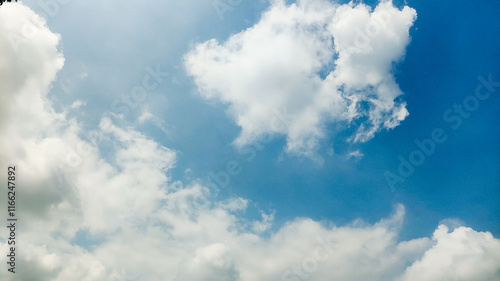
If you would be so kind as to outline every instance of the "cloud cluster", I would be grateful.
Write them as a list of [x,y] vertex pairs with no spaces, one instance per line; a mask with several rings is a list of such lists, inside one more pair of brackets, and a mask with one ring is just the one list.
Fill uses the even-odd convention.
[[497,262],[500,260],[500,252],[498,252],[500,245],[500,241],[496,239],[489,233],[483,233],[477,232],[470,228],[464,227],[458,227],[451,234],[445,225],[440,225],[434,233],[433,238],[434,243],[433,247],[428,250],[421,259],[407,268],[405,273],[401,279],[405,281],[428,280],[436,281],[441,280],[500,280],[500,267]]
[[[351,3],[343,5],[334,4],[325,0],[300,0],[288,6],[284,0],[273,1],[271,6],[254,26],[232,36],[221,44],[215,38],[200,44],[184,56],[187,73],[192,76],[203,97],[218,100],[228,105],[228,111],[242,130],[235,143],[239,145],[248,144],[258,136],[266,133],[287,135],[287,152],[311,155],[317,147],[319,141],[325,137],[325,126],[331,122],[358,128],[351,140],[355,142],[363,142],[372,138],[378,130],[395,128],[408,114],[404,103],[398,99],[402,94],[393,75],[393,64],[402,59],[409,41],[409,30],[416,18],[416,11],[406,6],[400,11],[389,1],[382,1],[373,11],[368,5]],[[284,110],[293,118],[285,124],[273,125],[271,121],[277,110]]]
[[[307,218],[299,218],[270,233],[274,214],[263,214],[261,222],[248,220],[243,214],[249,202],[241,198],[233,198],[223,202],[212,202],[208,189],[195,182],[187,185],[169,180],[168,173],[175,163],[176,153],[134,129],[119,127],[113,115],[103,117],[95,132],[86,132],[78,121],[68,118],[66,112],[58,113],[53,108],[47,92],[64,60],[57,48],[59,36],[50,32],[43,21],[20,3],[0,8],[0,96],[3,116],[0,130],[2,167],[13,163],[19,168],[17,183],[21,191],[18,214],[22,227],[19,234],[18,265],[15,277],[4,269],[0,271],[0,280],[105,281],[146,280],[153,281],[209,280],[246,281],[285,280],[500,280],[500,241],[488,233],[479,232],[461,226],[450,232],[442,225],[437,229],[433,237],[398,242],[398,233],[404,217],[404,206],[397,206],[393,216],[372,225],[358,220],[344,227],[317,222]],[[21,36],[26,21],[35,32],[18,45],[12,44],[10,36]],[[0,252],[7,253],[6,232],[0,233]],[[0,255],[0,263],[6,265],[6,255]],[[0,173],[0,181],[6,182],[5,173]],[[5,202],[0,202],[0,209],[6,209]]]

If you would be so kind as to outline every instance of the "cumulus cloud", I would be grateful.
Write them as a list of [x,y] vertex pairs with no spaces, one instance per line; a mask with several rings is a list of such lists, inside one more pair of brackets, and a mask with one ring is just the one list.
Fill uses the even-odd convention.
[[500,280],[500,266],[498,261],[500,260],[500,241],[496,239],[489,233],[477,232],[470,228],[461,226],[449,233],[448,227],[444,225],[440,225],[434,233],[433,238],[434,244],[432,248],[427,251],[421,259],[406,269],[406,272],[400,280],[408,281],[419,280],[428,280],[432,281],[436,280],[476,280],[480,281],[493,280]]
[[[238,145],[248,144],[259,135],[268,133],[286,135],[288,152],[311,155],[317,147],[319,141],[325,137],[325,126],[331,122],[337,122],[346,126],[357,127],[357,132],[352,136],[351,141],[364,142],[372,138],[378,130],[395,128],[408,114],[405,105],[399,98],[402,94],[393,75],[393,64],[402,59],[409,41],[409,30],[416,18],[416,10],[406,6],[400,11],[389,1],[381,1],[373,11],[368,5],[351,3],[340,5],[323,0],[300,0],[290,6],[281,1],[272,1],[272,5],[255,25],[230,37],[221,43],[214,39],[199,44],[185,56],[185,66],[188,74],[192,76],[203,97],[219,100],[228,106],[229,113],[241,128],[241,135],[234,141]],[[284,113],[287,118],[276,118]]]
[[59,201],[64,191],[57,191],[53,188],[47,188],[47,184],[54,181],[50,168],[56,155],[63,155],[68,144],[62,140],[63,131],[76,131],[77,129],[72,122],[66,122],[63,115],[55,112],[46,96],[48,90],[58,71],[62,68],[64,61],[62,54],[56,48],[60,36],[51,32],[44,24],[42,18],[35,14],[26,7],[18,3],[12,3],[12,5],[4,5],[0,10],[0,88],[1,98],[0,135],[2,146],[0,153],[0,163],[3,167],[11,163],[20,163],[29,172],[23,178],[29,181],[31,188],[26,190],[25,198],[34,200],[28,205],[37,210],[33,213],[42,215],[49,211],[45,208],[47,203]]
[[[0,280],[84,280],[88,281],[161,280],[231,280],[252,281],[275,280],[436,280],[459,278],[463,280],[499,280],[500,242],[489,233],[478,232],[466,227],[458,227],[450,234],[444,226],[439,227],[432,238],[398,241],[398,235],[404,216],[404,206],[397,206],[393,215],[374,224],[356,221],[346,226],[336,226],[329,222],[322,223],[306,218],[298,218],[271,232],[274,215],[262,213],[262,221],[249,221],[239,214],[248,209],[248,200],[233,198],[220,202],[212,201],[209,190],[200,184],[173,182],[168,178],[168,172],[175,164],[176,153],[134,129],[117,125],[115,115],[105,115],[94,131],[86,132],[78,121],[54,110],[46,93],[63,63],[63,56],[57,48],[59,36],[49,31],[44,21],[19,3],[0,8],[0,59],[1,99],[10,101],[7,106],[3,103],[0,137],[3,146],[0,157],[3,165],[16,164],[18,168],[18,186],[22,186],[19,214],[23,227],[19,232],[18,265],[15,277],[5,270],[0,271]],[[30,22],[36,33],[16,47],[10,41],[9,36],[22,36],[23,22]],[[6,232],[0,233],[0,252],[7,253]],[[77,237],[83,233],[91,242],[81,242]],[[0,263],[6,265],[6,255],[1,255]],[[2,172],[0,181],[7,181]]]

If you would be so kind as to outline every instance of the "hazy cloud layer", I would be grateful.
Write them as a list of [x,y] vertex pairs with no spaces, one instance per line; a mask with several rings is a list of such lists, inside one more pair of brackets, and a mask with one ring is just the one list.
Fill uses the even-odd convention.
[[[402,60],[409,41],[409,30],[416,18],[416,11],[408,6],[399,11],[390,1],[383,1],[372,11],[368,5],[352,3],[341,5],[322,0],[301,0],[294,4],[288,5],[281,1],[273,1],[271,6],[254,26],[232,36],[222,43],[214,39],[199,44],[185,56],[185,66],[189,75],[193,76],[202,96],[219,100],[228,105],[228,111],[243,131],[234,143],[241,145],[249,143],[260,134],[273,133],[287,135],[287,151],[306,155],[314,152],[320,140],[325,137],[325,125],[336,121],[345,127],[354,126],[358,129],[350,141],[363,142],[372,138],[378,130],[395,128],[408,114],[404,103],[398,99],[402,94],[393,75],[393,63]],[[272,122],[277,114],[285,116],[284,122]]]
[[[18,2],[0,8],[0,93],[3,113],[0,134],[2,168],[11,163],[17,165],[19,173],[17,182],[22,188],[19,214],[22,222],[16,279],[5,270],[0,271],[0,280],[83,280],[89,281],[146,280],[239,280],[244,281],[291,280],[500,280],[500,242],[489,233],[478,232],[466,227],[459,227],[450,232],[442,225],[436,230],[433,237],[398,242],[398,233],[404,218],[404,206],[396,206],[394,215],[373,224],[356,221],[346,226],[336,226],[331,223],[320,223],[307,218],[298,218],[270,233],[274,215],[262,213],[262,221],[251,221],[243,217],[248,204],[246,199],[235,198],[222,202],[212,202],[208,189],[196,183],[185,184],[169,180],[167,172],[175,165],[176,153],[132,128],[119,127],[113,115],[104,115],[99,126],[92,132],[84,131],[80,123],[53,109],[47,92],[63,62],[62,54],[57,49],[59,37],[48,30],[42,20]],[[31,22],[37,35],[17,46],[10,43],[9,35],[21,36],[25,21]],[[0,252],[7,252],[6,231],[0,233]],[[1,255],[0,263],[6,265],[6,256]],[[0,180],[6,182],[5,173],[1,173]],[[5,202],[0,202],[0,208],[6,209]],[[87,237],[88,242],[82,242],[81,236]]]

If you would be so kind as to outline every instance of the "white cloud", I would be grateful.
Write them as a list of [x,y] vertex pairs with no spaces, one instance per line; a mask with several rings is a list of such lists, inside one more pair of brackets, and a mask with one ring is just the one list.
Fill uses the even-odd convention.
[[433,247],[426,252],[423,257],[408,268],[401,279],[405,281],[422,280],[436,281],[441,280],[455,280],[459,281],[472,280],[484,281],[489,280],[500,280],[500,241],[492,236],[491,233],[477,232],[470,228],[466,227],[459,227],[450,233],[445,225],[440,225],[434,233],[433,238],[434,243]]
[[459,227],[467,225],[466,224],[466,223],[458,218],[447,218],[442,220],[438,223],[441,225],[445,225],[449,229],[452,231]]
[[363,153],[362,154],[360,150],[354,150],[356,151],[349,152],[346,157],[347,159],[356,158],[354,159],[359,159],[363,157],[364,156]]
[[[499,240],[486,233],[477,232],[461,226],[450,233],[441,225],[432,237],[398,242],[397,237],[404,215],[404,207],[398,206],[394,215],[373,225],[359,221],[341,227],[304,218],[294,220],[273,232],[263,236],[258,233],[270,229],[274,214],[263,214],[261,222],[253,224],[237,215],[248,207],[247,199],[235,198],[222,202],[212,202],[207,188],[195,183],[187,185],[169,180],[168,173],[175,163],[175,152],[163,146],[132,128],[123,128],[114,123],[112,115],[103,117],[96,135],[86,138],[81,125],[64,114],[55,112],[46,93],[63,61],[62,56],[57,50],[58,36],[50,32],[42,21],[34,21],[38,39],[24,41],[19,50],[24,55],[17,55],[8,40],[9,32],[20,34],[23,24],[9,26],[10,22],[22,23],[23,19],[35,17],[34,13],[19,4],[0,8],[1,83],[0,96],[4,99],[17,100],[4,107],[0,135],[3,148],[0,153],[2,164],[15,163],[19,169],[18,185],[23,187],[19,210],[23,228],[19,234],[18,264],[23,263],[14,277],[5,270],[0,271],[0,280],[84,280],[88,281],[149,280],[236,280],[247,281],[280,280],[421,280],[425,277],[451,279],[457,276],[466,280],[499,280]],[[86,232],[95,241],[93,246],[76,244],[75,237],[78,232]],[[6,232],[0,232],[0,252],[7,253]],[[1,255],[0,263],[6,265],[6,255]],[[5,182],[5,174],[1,173],[0,180]],[[5,202],[1,202],[0,208],[5,209]]]
[[225,209],[231,211],[238,211],[247,209],[248,204],[248,200],[247,200],[240,198],[233,198],[219,203],[219,206],[223,209]]
[[[286,5],[284,1],[273,1],[258,23],[220,43],[214,39],[199,44],[185,56],[185,68],[194,79],[203,97],[219,100],[228,105],[228,111],[243,131],[234,143],[238,145],[248,144],[260,134],[273,133],[287,135],[287,152],[311,155],[317,147],[319,141],[325,137],[324,124],[331,122],[339,122],[347,126],[358,125],[358,130],[351,140],[361,143],[370,139],[382,128],[393,129],[408,115],[404,102],[395,101],[402,93],[395,81],[392,71],[393,63],[400,61],[409,42],[409,29],[416,18],[416,11],[408,7],[398,11],[390,1],[383,1],[372,11],[367,5],[350,3],[343,5],[333,4],[324,0],[301,0],[296,4]],[[292,116],[283,123],[276,119],[276,111],[284,109]]]
[[139,123],[143,124],[146,121],[151,120],[154,116],[148,111],[144,111],[138,119]]
[[86,102],[80,101],[82,100],[78,100],[74,102],[70,105],[71,110],[72,109],[79,109],[81,107],[86,105]]
[[254,221],[252,224],[252,230],[257,233],[260,234],[264,232],[269,230],[272,226],[274,219],[275,212],[273,211],[272,213],[268,214],[261,212],[261,221]]

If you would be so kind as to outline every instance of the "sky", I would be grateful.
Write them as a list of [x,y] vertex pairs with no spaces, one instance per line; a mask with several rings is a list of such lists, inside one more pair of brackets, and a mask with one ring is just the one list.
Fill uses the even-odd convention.
[[[16,221],[15,273],[9,272],[10,230],[0,231],[0,280],[8,280],[166,281],[366,280],[500,280],[500,120],[496,109],[500,106],[500,1],[429,1],[237,0],[135,1],[125,4],[115,0],[96,2],[73,0],[28,0],[0,5],[0,180],[8,183],[8,167],[16,166]],[[7,187],[3,188],[0,212],[7,226]]]

